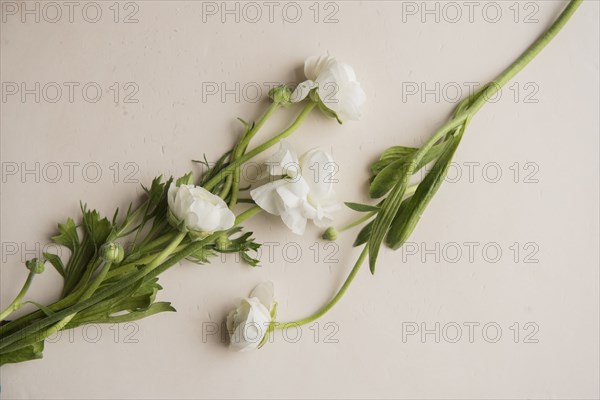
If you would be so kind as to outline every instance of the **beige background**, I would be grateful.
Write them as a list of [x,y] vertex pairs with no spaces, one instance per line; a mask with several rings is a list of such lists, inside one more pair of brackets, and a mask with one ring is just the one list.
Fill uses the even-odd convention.
[[[47,344],[43,360],[1,367],[1,398],[250,398],[262,397],[507,398],[598,398],[598,291],[599,4],[588,0],[547,50],[474,119],[458,152],[448,180],[430,206],[403,252],[383,251],[376,276],[362,270],[344,300],[316,325],[304,327],[298,340],[277,334],[272,344],[250,354],[230,353],[215,335],[203,340],[206,323],[221,322],[235,301],[263,279],[274,281],[281,319],[301,318],[323,304],[342,282],[358,253],[350,248],[355,232],[344,235],[333,248],[317,241],[319,231],[312,226],[302,238],[292,235],[277,218],[262,216],[247,224],[274,252],[262,254],[262,267],[253,269],[231,258],[202,267],[186,262],[161,276],[161,298],[172,302],[179,312],[155,316],[132,325],[93,327],[63,334]],[[257,2],[263,17],[238,2],[239,22],[229,13],[221,22],[221,3],[181,1],[139,1],[119,4],[116,23],[114,2],[96,2],[103,13],[95,24],[82,17],[85,2],[79,2],[69,23],[68,8],[59,1],[64,15],[54,24],[55,10],[40,7],[40,23],[27,13],[25,23],[8,8],[1,25],[2,135],[2,236],[1,301],[6,306],[27,274],[20,262],[46,247],[56,223],[77,214],[79,199],[107,214],[137,197],[141,184],[162,173],[179,175],[195,168],[190,161],[206,155],[213,160],[231,146],[241,129],[235,118],[256,119],[265,107],[267,82],[299,82],[304,58],[327,51],[354,66],[368,96],[362,120],[342,126],[315,114],[290,141],[302,152],[318,145],[331,151],[340,166],[336,188],[343,200],[364,201],[368,166],[384,148],[396,144],[419,145],[441,124],[454,106],[458,86],[465,96],[471,82],[486,83],[527,47],[561,10],[565,2],[477,2],[470,21],[468,5],[457,3],[461,18],[443,2],[427,2],[434,14],[424,13],[422,2],[366,1],[275,3],[271,21],[267,4]],[[29,298],[50,303],[61,291],[59,276],[50,268],[34,285]],[[279,113],[259,136],[264,139],[289,121],[296,109]],[[40,81],[39,104],[34,95],[10,95],[11,82],[31,88]],[[84,100],[81,88],[90,81],[102,89],[102,97],[95,103]],[[437,330],[439,334],[407,335],[407,328]],[[69,101],[66,82],[76,82],[73,101]],[[348,209],[339,214],[340,224],[354,218]],[[63,88],[62,97],[52,104],[56,94],[51,81]],[[95,8],[87,5],[85,17],[93,20]],[[207,96],[206,87],[219,87],[219,94]],[[233,91],[222,100],[220,84]]]

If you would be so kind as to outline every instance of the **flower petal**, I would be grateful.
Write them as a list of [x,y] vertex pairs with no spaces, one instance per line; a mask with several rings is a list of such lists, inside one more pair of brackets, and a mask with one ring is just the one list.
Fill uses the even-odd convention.
[[335,58],[326,54],[321,56],[312,56],[306,59],[304,67],[304,72],[306,77],[311,80],[316,80],[323,70],[331,65],[336,62]]
[[295,234],[300,235],[304,234],[307,222],[307,218],[303,214],[302,208],[292,208],[284,211],[281,215],[282,220],[287,227]]
[[313,88],[317,87],[317,85],[314,81],[310,80],[306,80],[298,85],[291,94],[290,99],[291,103],[297,103],[305,99]]
[[274,299],[274,286],[272,282],[268,281],[267,282],[263,282],[256,286],[252,291],[249,296],[251,298],[256,298],[270,311],[272,307]]
[[312,149],[305,153],[300,158],[300,164],[303,178],[307,183],[312,198],[321,198],[326,199],[333,195],[333,184],[335,181],[335,173],[338,169],[331,155],[327,152],[317,149]]
[[292,176],[296,176],[298,173],[299,165],[298,158],[294,150],[286,140],[281,140],[278,151],[269,158],[265,163],[267,166],[270,175],[277,176],[287,175]]
[[280,215],[280,210],[278,206],[277,195],[276,190],[281,186],[287,184],[286,180],[276,180],[276,181],[268,183],[250,191],[250,195],[251,197],[257,205],[267,212],[274,215]]

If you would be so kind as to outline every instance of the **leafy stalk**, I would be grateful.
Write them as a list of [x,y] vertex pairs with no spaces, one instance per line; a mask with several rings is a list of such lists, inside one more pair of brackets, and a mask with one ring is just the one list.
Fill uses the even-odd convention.
[[[296,321],[276,324],[276,329],[283,329],[309,323],[321,317],[335,305],[345,293],[368,255],[371,272],[374,273],[376,263],[381,244],[385,241],[387,245],[394,249],[399,248],[413,231],[424,210],[443,182],[449,165],[461,140],[466,128],[473,117],[489,99],[540,53],[543,48],[555,37],[573,15],[583,0],[571,0],[557,19],[528,49],[493,81],[462,101],[455,109],[449,121],[436,131],[432,137],[419,149],[396,146],[384,151],[380,158],[372,167],[372,171],[375,175],[371,181],[370,195],[374,198],[383,197],[387,192],[387,197],[376,206],[372,206],[350,203],[349,207],[362,212],[370,212],[362,220],[367,221],[372,216],[376,216],[374,220],[363,227],[355,242],[354,246],[366,244],[348,277],[336,295],[322,308],[310,316]],[[424,166],[432,161],[436,161],[433,167],[418,185],[413,195],[406,194],[409,179]]]
[[[412,232],[427,205],[439,188],[445,177],[449,165],[465,130],[470,121],[483,105],[544,49],[568,21],[581,4],[582,0],[572,0],[549,29],[536,40],[526,51],[494,80],[461,102],[453,114],[452,118],[433,135],[422,147],[397,163],[396,167],[401,167],[398,176],[385,176],[383,180],[393,186],[374,221],[368,241],[370,270],[373,274],[381,245],[385,238],[388,245],[394,249],[399,248]],[[433,168],[421,182],[415,194],[403,209],[402,197],[409,179],[424,163],[424,160],[432,160],[437,160]],[[439,154],[439,147],[444,144],[444,150]],[[373,183],[378,182],[376,176]],[[381,192],[375,190],[375,195]]]

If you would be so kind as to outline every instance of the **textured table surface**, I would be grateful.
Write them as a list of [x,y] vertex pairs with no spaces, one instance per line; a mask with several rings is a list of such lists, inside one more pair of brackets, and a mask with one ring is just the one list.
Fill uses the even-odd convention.
[[[178,311],[119,326],[91,326],[50,338],[42,360],[1,367],[1,398],[187,398],[338,397],[417,398],[598,397],[599,189],[599,3],[589,0],[549,47],[473,119],[446,180],[403,251],[383,250],[375,277],[363,268],[343,301],[319,322],[283,336],[280,332],[259,352],[232,354],[213,331],[236,302],[262,280],[274,281],[281,319],[301,318],[322,305],[342,283],[358,253],[352,246],[354,230],[329,245],[318,240],[319,230],[312,226],[302,238],[291,234],[276,217],[261,215],[246,224],[266,246],[260,268],[251,268],[230,257],[202,267],[185,262],[162,275],[160,298],[172,302]],[[6,306],[27,276],[21,262],[47,248],[56,223],[78,214],[80,200],[108,215],[136,198],[153,176],[199,171],[190,161],[204,155],[214,160],[231,146],[241,129],[235,117],[253,120],[265,109],[269,84],[300,82],[305,57],[328,52],[353,65],[368,97],[362,120],[341,125],[315,114],[289,141],[301,152],[319,146],[332,152],[339,166],[337,191],[343,200],[365,201],[368,166],[384,148],[397,144],[418,146],[444,122],[457,100],[499,73],[545,29],[565,4],[560,1],[435,2],[355,1],[325,2],[212,2],[168,1],[27,3],[2,1],[1,44],[1,170],[1,302]],[[36,281],[28,297],[44,304],[52,301],[61,291],[61,278],[50,268]],[[259,136],[262,140],[290,121],[296,109],[278,113]],[[351,221],[350,210],[339,212],[339,223]]]

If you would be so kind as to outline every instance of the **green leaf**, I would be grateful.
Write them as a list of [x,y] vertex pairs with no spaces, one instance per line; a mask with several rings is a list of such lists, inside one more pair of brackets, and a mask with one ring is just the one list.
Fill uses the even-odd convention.
[[377,161],[371,165],[371,170],[373,174],[377,174],[390,164],[395,161],[402,160],[408,160],[418,149],[410,147],[398,146],[394,146],[385,150],[381,155],[378,161]]
[[115,316],[111,316],[103,320],[97,322],[101,323],[118,323],[129,322],[145,318],[158,313],[165,312],[176,312],[176,309],[172,306],[170,302],[158,302],[153,304],[146,309],[142,311],[134,311],[126,314]]
[[193,184],[193,181],[192,172],[188,172],[188,173],[184,175],[176,180],[176,186],[178,187],[182,185],[188,185]]
[[[221,170],[229,165],[229,161],[232,151],[228,151],[219,158],[216,163],[212,167],[206,160],[202,162],[208,169],[203,175],[200,181],[200,186],[204,186],[203,185],[221,172]],[[220,185],[218,185],[210,191],[214,194],[219,193],[220,189]]]
[[77,231],[77,227],[72,219],[68,218],[65,224],[58,224],[59,234],[52,237],[52,240],[56,243],[67,247],[73,252],[78,247],[80,243]]
[[379,211],[381,207],[371,205],[358,203],[350,202],[345,202],[344,204],[351,209],[358,212],[368,212]]
[[399,211],[394,218],[386,238],[386,245],[393,249],[398,249],[410,235],[414,229],[426,207],[442,183],[446,175],[448,168],[462,137],[464,130],[464,124],[458,135],[447,142],[446,148],[436,162],[432,169],[418,186],[416,191],[406,206]]
[[148,308],[141,310],[129,312],[121,315],[106,315],[98,316],[92,319],[79,320],[74,323],[71,321],[66,328],[70,329],[84,324],[95,323],[118,323],[129,322],[142,319],[161,312],[176,312],[176,308],[172,307],[170,302],[158,302],[151,304]]
[[150,208],[155,207],[160,201],[163,196],[163,194],[168,187],[169,187],[172,182],[173,178],[170,178],[165,184],[161,183],[162,179],[162,175],[153,179],[152,183],[150,188],[147,188],[142,185],[142,187],[148,196],[149,204]]
[[357,247],[367,242],[368,241],[372,231],[373,225],[373,220],[366,225],[362,228],[353,244],[354,247]]
[[400,146],[392,146],[384,151],[380,156],[380,160],[391,159],[410,158],[419,148]]
[[422,169],[426,165],[433,161],[440,156],[445,149],[447,144],[443,139],[441,142],[431,147],[427,152],[422,158],[414,172],[415,173]]
[[[378,174],[391,164],[394,162],[403,160],[407,163],[418,149],[410,147],[398,146],[394,146],[384,151],[380,157],[380,159],[371,165],[371,170],[374,175]],[[413,174],[417,172],[426,165],[437,158],[445,148],[445,143],[441,142],[432,147],[423,157],[417,166]]]
[[82,207],[83,217],[83,226],[87,234],[97,248],[104,243],[114,227],[107,218],[101,218],[99,213],[95,210],[86,210],[85,206]]
[[370,185],[369,194],[371,198],[380,198],[390,191],[398,181],[405,173],[406,169],[406,161],[402,159],[393,162],[386,167],[378,174],[374,178]]
[[52,266],[56,269],[59,274],[64,277],[65,275],[65,269],[63,264],[62,261],[59,256],[51,253],[44,252],[43,254],[46,260],[50,262]]
[[39,342],[35,343],[14,351],[0,355],[0,366],[5,364],[12,363],[17,363],[36,359],[40,359],[43,357],[44,341]]
[[390,193],[383,203],[380,211],[373,222],[373,228],[368,243],[369,264],[372,275],[375,271],[375,267],[380,248],[394,217],[397,213],[402,201],[407,185],[410,173],[409,172],[414,168],[414,164],[406,164],[402,161],[405,166],[404,172],[395,184]]

